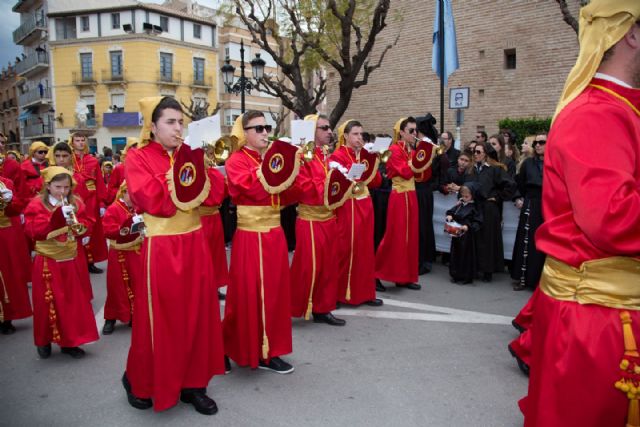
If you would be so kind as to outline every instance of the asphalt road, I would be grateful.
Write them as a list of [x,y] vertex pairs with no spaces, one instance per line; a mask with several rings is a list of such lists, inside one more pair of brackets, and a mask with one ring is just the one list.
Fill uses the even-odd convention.
[[[294,353],[285,358],[297,368],[291,375],[235,367],[229,375],[213,378],[207,390],[219,405],[219,413],[213,416],[199,415],[190,405],[182,404],[161,413],[136,410],[128,405],[120,380],[125,365],[131,330],[119,323],[113,335],[100,337],[98,342],[84,346],[88,356],[78,361],[62,354],[55,345],[51,359],[39,360],[33,343],[31,319],[16,321],[17,334],[0,337],[0,426],[191,426],[196,425],[237,426],[444,426],[520,426],[523,420],[516,401],[526,394],[527,382],[506,349],[506,345],[517,333],[509,322],[530,296],[530,292],[513,292],[506,274],[494,275],[494,283],[477,282],[475,286],[460,286],[449,283],[447,266],[437,265],[433,272],[421,277],[422,291],[391,289],[378,295],[386,304],[379,308],[338,309],[335,314],[348,320],[344,328],[297,320],[293,322]],[[105,279],[104,275],[91,275],[95,295],[93,306],[101,329],[101,311],[105,298]]]

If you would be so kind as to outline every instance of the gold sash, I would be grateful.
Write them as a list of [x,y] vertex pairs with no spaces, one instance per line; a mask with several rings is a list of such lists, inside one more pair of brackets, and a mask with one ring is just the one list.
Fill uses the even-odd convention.
[[357,199],[358,200],[363,199],[370,196],[368,195],[370,195],[368,187],[365,185],[364,184],[362,191],[356,194],[357,193],[353,193],[353,198]]
[[70,260],[76,257],[77,253],[77,241],[71,241],[61,242],[52,238],[48,240],[35,241],[35,251],[39,254],[57,261]]
[[212,215],[219,214],[219,207],[221,206],[202,206],[202,205],[198,207],[198,209],[200,216],[208,216]]
[[109,247],[117,250],[128,251],[139,251],[140,247],[141,247],[142,239],[136,239],[135,241],[121,244],[119,244],[114,240],[109,239]]
[[392,189],[399,193],[404,193],[410,191],[415,191],[415,181],[413,177],[407,180],[397,176],[392,178]]
[[95,181],[96,180],[90,179],[85,182],[85,185],[88,191],[96,191],[96,186]]
[[255,232],[268,232],[272,229],[281,226],[280,221],[280,210],[269,206],[257,206],[239,205],[237,208],[237,228],[241,230]]
[[197,210],[183,211],[178,209],[173,217],[158,217],[147,213],[143,214],[147,237],[176,235],[188,233],[201,228],[200,216]]
[[584,262],[579,268],[572,267],[554,258],[547,256],[540,282],[541,290],[550,297],[560,300],[577,302],[581,304],[595,304],[613,308],[640,310],[640,260],[628,257],[616,256]]
[[323,205],[315,205],[299,204],[297,210],[299,218],[303,220],[310,221],[325,221],[331,219],[335,217],[333,211],[329,210]]

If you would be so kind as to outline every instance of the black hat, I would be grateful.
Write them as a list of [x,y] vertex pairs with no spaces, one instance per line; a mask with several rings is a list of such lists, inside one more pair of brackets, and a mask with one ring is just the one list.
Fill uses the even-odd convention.
[[435,117],[433,117],[431,113],[428,113],[424,116],[416,117],[416,123],[417,131],[428,137],[433,143],[437,143],[438,139],[438,132],[435,127],[436,121]]

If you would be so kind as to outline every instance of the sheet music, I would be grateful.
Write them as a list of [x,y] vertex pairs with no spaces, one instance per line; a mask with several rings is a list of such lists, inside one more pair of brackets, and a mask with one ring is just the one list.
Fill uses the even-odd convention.
[[366,166],[363,164],[358,163],[354,163],[351,167],[347,173],[347,178],[351,180],[358,180],[366,170]]
[[215,116],[206,117],[200,120],[192,122],[188,126],[188,143],[191,148],[202,148],[205,143],[214,142],[221,137],[220,118],[220,114],[213,115]]
[[392,142],[392,138],[386,137],[376,137],[373,146],[369,151],[372,152],[378,153],[382,153],[387,150],[388,150]]
[[315,132],[316,122],[308,120],[291,120],[291,127],[292,143],[295,145],[301,145],[302,140],[304,139],[304,144],[315,140]]

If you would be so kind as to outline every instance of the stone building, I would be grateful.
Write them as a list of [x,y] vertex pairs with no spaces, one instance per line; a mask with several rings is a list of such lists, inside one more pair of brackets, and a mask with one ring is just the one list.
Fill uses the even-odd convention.
[[[477,130],[484,130],[490,134],[498,131],[498,121],[503,118],[546,117],[552,116],[567,75],[577,57],[578,43],[576,34],[563,20],[557,2],[548,0],[452,0],[460,68],[449,77],[449,86],[445,90],[445,129],[455,131],[455,110],[449,110],[449,88],[470,87],[470,106],[464,113],[464,121],[461,127],[461,139],[466,142],[474,137]],[[387,26],[376,41],[374,52],[379,52],[399,35],[398,43],[387,54],[381,67],[372,74],[367,85],[355,91],[350,105],[342,119],[358,118],[368,132],[390,133],[397,118],[409,115],[422,115],[428,111],[439,119],[439,79],[431,68],[433,26],[436,4],[435,0],[391,0],[391,14],[399,11],[402,18],[396,21],[390,18]],[[329,83],[328,105],[335,103],[338,83]],[[572,11],[577,18],[579,4],[578,0],[569,0]],[[333,74],[329,68],[330,82]]]
[[20,141],[18,119],[18,103],[16,83],[17,83],[17,78],[14,65],[10,64],[7,68],[3,68],[0,74],[0,131],[7,137],[7,149],[20,151],[19,142]]

